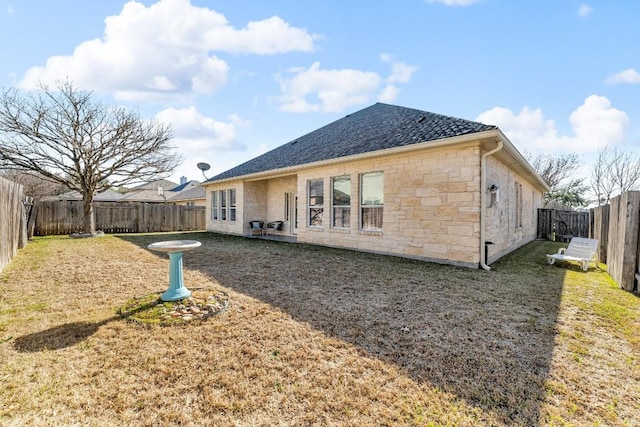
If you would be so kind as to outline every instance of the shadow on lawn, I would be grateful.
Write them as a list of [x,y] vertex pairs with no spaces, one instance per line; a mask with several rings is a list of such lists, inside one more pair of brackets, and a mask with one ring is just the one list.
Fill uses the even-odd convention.
[[16,338],[14,344],[14,348],[21,352],[36,352],[48,350],[56,350],[76,345],[92,335],[102,326],[107,323],[114,320],[121,319],[118,315],[99,322],[74,322],[61,325],[39,332]]
[[[544,254],[556,252],[558,245],[548,242],[534,242],[505,257],[489,272],[308,245],[271,242],[206,233],[182,234],[179,238],[200,240],[204,246],[185,255],[185,268],[199,270],[226,287],[267,303],[331,336],[353,344],[367,356],[393,363],[419,384],[429,384],[496,415],[507,424],[539,425],[540,406],[546,394],[545,383],[550,369],[565,269],[546,265]],[[158,240],[158,236],[118,236],[142,247]]]

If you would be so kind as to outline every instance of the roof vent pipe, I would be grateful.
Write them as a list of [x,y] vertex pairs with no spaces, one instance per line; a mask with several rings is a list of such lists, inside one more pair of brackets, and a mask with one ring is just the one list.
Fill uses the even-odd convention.
[[486,264],[487,258],[485,250],[485,243],[486,214],[486,210],[488,190],[486,184],[486,158],[503,149],[504,144],[501,138],[499,138],[496,148],[495,148],[483,154],[481,158],[481,189],[480,196],[481,200],[480,223],[480,267],[487,271],[492,268]]

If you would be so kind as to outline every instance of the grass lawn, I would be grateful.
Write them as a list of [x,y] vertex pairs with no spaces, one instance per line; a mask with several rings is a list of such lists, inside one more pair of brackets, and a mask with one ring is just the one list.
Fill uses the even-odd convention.
[[[0,425],[162,426],[166,425],[265,426],[339,425],[352,426],[544,426],[640,426],[640,298],[620,290],[604,271],[591,268],[587,274],[575,266],[546,266],[544,254],[556,252],[560,244],[535,241],[494,264],[489,272],[341,250],[204,233],[108,236],[94,239],[36,238],[0,273]],[[185,282],[189,288],[215,288],[229,295],[229,308],[224,314],[182,326],[143,326],[117,317],[116,310],[131,298],[166,289],[168,278],[168,256],[146,250],[148,243],[178,238],[200,240],[203,247],[184,254]]]

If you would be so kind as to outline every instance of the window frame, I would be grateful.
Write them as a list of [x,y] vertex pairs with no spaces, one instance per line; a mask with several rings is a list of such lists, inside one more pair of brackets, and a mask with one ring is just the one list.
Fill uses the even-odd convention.
[[[339,176],[331,177],[331,184],[330,188],[331,192],[331,227],[338,229],[349,229],[351,224],[350,220],[351,212],[351,203],[352,199],[351,190],[351,175],[343,175]],[[349,199],[347,203],[337,205],[335,193],[336,189],[335,182],[346,181],[348,182],[348,194]],[[342,224],[337,226],[336,222],[337,217],[342,219]],[[338,209],[342,210],[343,214],[339,216],[336,213]]]
[[211,220],[214,221],[218,221],[219,219],[219,209],[218,196],[218,192],[219,191],[215,190],[211,192],[211,198],[212,196],[211,205],[212,209]]
[[222,221],[227,221],[228,216],[227,205],[227,194],[226,190],[221,190],[219,191],[220,199],[220,213],[219,220]]
[[[323,228],[324,202],[324,178],[316,178],[307,180],[307,212],[308,218],[307,225],[312,228]],[[321,182],[321,195],[311,195],[312,183]],[[316,203],[312,204],[312,196],[314,199],[320,197],[322,203]],[[312,211],[316,211],[316,213],[312,215]],[[319,221],[317,221],[318,214],[319,212]],[[316,219],[316,223],[313,223],[314,219]]]
[[515,229],[517,230],[523,227],[523,223],[522,219],[523,215],[523,198],[522,194],[523,194],[522,184],[516,181],[515,184]]
[[236,203],[237,193],[235,188],[230,188],[232,189],[228,189],[228,221],[231,222],[235,222],[237,218],[237,208]]
[[[382,231],[384,224],[384,171],[372,171],[374,172],[361,173],[359,176],[359,229],[362,231]],[[364,202],[365,191],[364,187],[365,183],[365,177],[379,174],[382,178],[381,199],[381,203],[377,204],[369,204]],[[380,211],[380,227],[365,227],[365,210],[373,210],[378,208]]]

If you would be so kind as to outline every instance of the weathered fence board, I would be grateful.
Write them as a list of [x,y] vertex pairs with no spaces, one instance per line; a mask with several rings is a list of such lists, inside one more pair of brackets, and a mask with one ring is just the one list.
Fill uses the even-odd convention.
[[[172,204],[154,203],[129,203],[95,202],[94,207],[96,222],[96,229],[109,233],[162,232],[204,230],[206,226],[205,221],[205,208]],[[34,235],[60,235],[83,231],[83,201],[41,201],[36,204],[35,210],[36,214]]]
[[610,214],[609,218],[607,263],[609,275],[624,289],[630,291],[635,291],[635,275],[638,256],[638,245],[640,225],[640,191],[629,191],[612,199],[610,203]]
[[551,209],[538,209],[538,228],[537,237],[543,239],[563,241],[568,241],[572,237],[589,237],[590,213],[587,211],[563,211]]
[[27,242],[25,216],[23,186],[0,177],[0,271],[17,254],[17,250],[25,246]]
[[592,227],[589,235],[591,239],[596,239],[599,241],[598,250],[598,254],[601,262],[607,263],[608,234],[609,230],[609,223],[610,205],[604,205],[592,209]]

